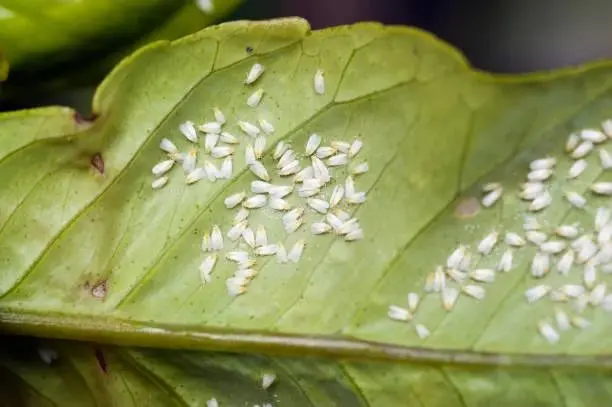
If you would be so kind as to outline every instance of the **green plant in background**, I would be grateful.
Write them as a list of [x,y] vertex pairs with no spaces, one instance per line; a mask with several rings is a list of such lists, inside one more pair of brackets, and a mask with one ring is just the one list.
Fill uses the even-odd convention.
[[0,4],[0,45],[12,67],[11,78],[5,86],[4,98],[20,98],[19,94],[27,89],[54,91],[95,82],[102,77],[123,57],[139,47],[156,40],[177,38],[196,31],[216,21],[233,10],[241,2],[237,0],[196,1],[192,0],[150,0],[116,1],[83,0],[66,2],[62,0],[40,1],[36,0],[20,1],[8,0]]
[[[575,180],[566,179],[578,153],[564,154],[567,135],[583,128],[597,128],[610,116],[610,64],[553,74],[502,78],[471,70],[459,53],[417,29],[366,24],[312,31],[303,19],[285,19],[260,22],[235,22],[212,27],[174,42],[158,42],[145,47],[119,64],[100,86],[93,101],[94,122],[78,121],[70,108],[45,108],[0,115],[0,268],[0,322],[7,333],[105,343],[101,345],[50,340],[16,345],[7,339],[0,365],[7,379],[1,382],[7,399],[27,405],[203,405],[213,397],[224,405],[454,406],[459,405],[541,406],[609,404],[611,400],[609,298],[593,294],[609,276],[602,267],[592,282],[581,266],[566,275],[556,271],[558,257],[551,254],[543,277],[534,275],[535,244],[514,243],[509,271],[498,262],[507,253],[506,230],[532,237],[522,229],[531,204],[516,197],[532,159],[553,156],[555,173],[550,179],[549,164],[529,177],[545,179],[552,203],[536,215],[549,236],[558,225],[580,223],[582,233],[592,233],[605,255],[607,240],[593,230],[593,218],[608,201],[588,191],[594,182],[606,182],[605,133],[585,132],[582,138],[598,137],[599,153],[586,156],[587,169]],[[278,210],[260,208],[249,213],[250,226],[264,225],[271,243],[283,242],[288,249],[303,238],[306,247],[299,261],[286,263],[261,255],[254,267],[258,271],[239,296],[230,295],[226,280],[238,271],[224,256],[235,244],[226,237],[238,209],[227,209],[227,196],[251,189],[258,172],[253,161],[245,162],[245,148],[257,139],[245,134],[263,118],[275,128],[265,139],[262,162],[278,184],[292,184],[291,178],[278,177],[272,156],[280,140],[291,145],[302,168],[309,164],[303,150],[315,132],[340,151],[358,139],[364,144],[348,166],[332,167],[331,177],[341,185],[357,163],[367,161],[369,171],[354,176],[356,188],[368,197],[361,205],[341,203],[363,229],[363,240],[347,241],[336,233],[312,235],[311,224],[324,220],[294,193],[286,202],[306,207],[303,227],[288,234]],[[151,169],[167,156],[158,146],[166,137],[184,153],[195,147],[178,129],[191,120],[214,133],[215,107],[224,113],[224,130],[238,139],[230,177],[212,182],[205,178],[188,185],[180,162],[173,165],[164,188],[153,189]],[[202,237],[216,225],[223,230],[225,247],[211,273],[202,273]],[[434,272],[460,244],[470,245],[473,259],[468,275],[459,270]],[[482,183],[499,182],[505,191],[489,208],[480,204]],[[205,159],[221,168],[223,159],[198,139],[199,165],[206,169]],[[559,299],[525,297],[527,289],[545,284]],[[256,62],[266,69],[253,85],[243,83]],[[566,286],[589,288],[576,300],[563,291]],[[260,384],[263,373],[275,373],[277,380],[265,390]],[[326,90],[317,92],[312,82],[321,68]],[[482,239],[494,231],[502,235],[490,250]],[[442,272],[447,289],[427,294],[422,287],[435,291]],[[420,294],[420,304],[408,304],[408,292]],[[555,329],[564,314],[573,328]],[[260,88],[265,92],[259,104],[251,96]],[[584,207],[568,191],[588,198]],[[235,250],[252,251],[245,242]],[[50,364],[38,359],[36,348]],[[575,309],[585,297],[584,310]],[[583,253],[576,247],[577,264]]]

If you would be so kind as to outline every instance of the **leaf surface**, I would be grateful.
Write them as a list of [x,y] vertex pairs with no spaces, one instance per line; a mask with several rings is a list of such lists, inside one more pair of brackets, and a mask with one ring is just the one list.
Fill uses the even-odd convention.
[[[492,230],[521,232],[526,206],[514,193],[532,159],[549,155],[558,158],[557,172],[551,185],[554,203],[538,217],[550,232],[558,223],[579,221],[588,232],[596,208],[607,200],[590,195],[586,210],[572,210],[562,194],[568,188],[583,192],[595,178],[605,179],[595,154],[589,156],[589,169],[576,181],[564,181],[571,160],[563,154],[563,144],[570,131],[599,125],[611,112],[609,64],[548,75],[500,78],[471,70],[454,50],[416,29],[365,24],[312,32],[303,20],[287,19],[263,22],[238,22],[212,27],[186,39],[146,47],[119,65],[100,87],[93,104],[98,117],[91,125],[77,122],[69,110],[52,109],[14,113],[0,118],[0,191],[0,318],[7,331],[143,345],[186,346],[279,353],[317,353],[375,358],[395,358],[437,363],[608,365],[611,345],[609,314],[591,306],[584,315],[591,327],[566,331],[555,345],[544,340],[535,327],[542,319],[551,321],[554,304],[546,299],[530,305],[524,299],[525,289],[544,280],[555,286],[581,280],[581,267],[564,277],[553,271],[539,282],[529,275],[534,246],[516,251],[513,271],[498,274],[481,302],[462,294],[452,312],[443,311],[439,294],[424,296],[412,324],[393,321],[386,316],[389,304],[405,305],[408,291],[422,292],[426,276],[462,242],[473,247]],[[368,192],[363,206],[342,206],[358,218],[366,239],[348,243],[334,234],[312,236],[309,225],[322,217],[307,209],[304,226],[288,236],[282,229],[279,213],[267,209],[252,212],[249,224],[266,226],[270,240],[290,246],[304,238],[307,246],[299,264],[280,264],[267,257],[257,261],[258,274],[243,296],[230,297],[224,281],[235,273],[235,264],[219,259],[210,284],[202,284],[198,268],[205,256],[200,249],[201,237],[216,223],[227,233],[235,213],[222,202],[227,195],[248,189],[255,177],[245,166],[244,149],[250,140],[238,130],[237,119],[254,122],[263,117],[275,125],[277,131],[267,139],[266,167],[272,168],[271,149],[280,139],[291,143],[300,154],[311,132],[320,134],[324,142],[361,138],[365,145],[355,160],[368,160],[370,171],[355,178],[358,190]],[[165,157],[158,147],[163,136],[171,139],[185,152],[190,145],[177,128],[183,121],[208,122],[216,105],[228,116],[226,129],[240,138],[231,180],[186,185],[182,169],[173,167],[167,187],[152,190],[151,167]],[[487,210],[478,205],[481,182],[502,181],[506,191],[501,202]],[[474,258],[474,267],[494,267],[505,248],[500,243],[491,255]],[[244,86],[244,77],[256,61],[267,69],[255,86]],[[325,71],[326,92],[320,96],[313,91],[313,76],[319,67]],[[259,86],[266,92],[258,108],[247,107],[246,98]],[[413,325],[423,323],[432,333],[426,340],[419,339]],[[347,169],[333,169],[334,180],[344,180]],[[290,203],[304,206],[304,200],[291,196]],[[560,304],[573,316],[571,304]]]
[[[22,339],[18,346],[9,343],[0,356],[0,370],[3,376],[0,391],[5,406],[161,406],[205,406],[208,399],[215,398],[221,407],[262,404],[267,402],[275,406],[396,406],[403,405],[431,407],[442,406],[574,406],[608,405],[612,397],[612,387],[609,374],[603,371],[555,369],[471,367],[441,367],[393,362],[357,362],[310,358],[303,359],[176,350],[135,349],[91,345],[83,343],[46,341],[36,344]],[[267,390],[261,387],[262,374],[275,374],[277,379]],[[37,348],[45,352],[53,351],[57,358],[47,365],[37,354]]]

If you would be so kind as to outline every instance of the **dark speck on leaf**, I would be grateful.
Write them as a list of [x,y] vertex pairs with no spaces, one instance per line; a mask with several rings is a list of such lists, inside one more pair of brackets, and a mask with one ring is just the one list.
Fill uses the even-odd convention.
[[106,280],[104,280],[99,282],[92,288],[91,293],[93,297],[101,299],[104,299],[107,293]]
[[246,51],[248,54],[252,54],[254,50],[253,49],[251,46],[247,46],[246,49]]
[[99,366],[101,370],[105,373],[107,373],[107,363],[104,356],[103,351],[100,349],[96,349],[95,352],[95,356],[97,360]]
[[91,164],[95,170],[96,169],[100,174],[104,174],[105,166],[104,161],[100,153],[95,153],[91,158]]

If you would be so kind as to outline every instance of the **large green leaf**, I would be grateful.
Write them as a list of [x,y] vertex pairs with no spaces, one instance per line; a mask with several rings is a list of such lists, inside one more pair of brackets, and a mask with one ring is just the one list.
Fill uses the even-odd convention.
[[[37,345],[44,354],[54,353],[58,358],[47,364],[38,357],[34,342],[21,340],[19,346],[8,346],[0,355],[0,393],[2,406],[153,406],[205,406],[208,399],[215,398],[221,407],[262,405],[267,402],[275,406],[357,407],[416,406],[432,407],[477,406],[589,406],[606,406],[612,399],[612,384],[609,373],[582,369],[517,367],[502,369],[489,366],[443,367],[403,363],[338,361],[308,358],[303,359],[241,355],[192,351],[133,349],[99,346],[68,342],[44,342]],[[265,391],[261,386],[262,374],[276,374],[276,381]]]
[[[528,273],[533,247],[517,251],[515,270],[499,275],[482,302],[463,295],[452,313],[443,311],[438,294],[426,296],[414,318],[433,332],[427,340],[418,339],[411,324],[391,321],[386,315],[389,304],[404,305],[408,291],[421,292],[426,275],[461,242],[474,245],[494,227],[520,230],[525,206],[512,191],[524,176],[527,161],[548,154],[558,157],[558,171],[566,171],[570,161],[562,154],[565,137],[573,129],[597,125],[610,114],[612,70],[608,64],[544,77],[498,78],[470,70],[460,55],[426,34],[409,28],[364,24],[312,32],[304,21],[292,19],[263,22],[237,22],[214,27],[177,42],[151,45],[124,62],[104,81],[93,102],[98,118],[91,126],[76,121],[69,110],[49,109],[3,115],[0,124],[0,191],[0,316],[5,331],[146,345],[203,347],[229,350],[327,354],[419,360],[423,362],[524,363],[525,359],[543,364],[607,365],[611,346],[609,316],[598,308],[585,314],[593,323],[589,329],[569,331],[553,346],[537,335],[536,323],[551,316],[553,305],[549,300],[527,305],[522,293],[535,282]],[[259,273],[244,296],[229,297],[224,282],[235,270],[229,262],[219,261],[210,284],[202,285],[197,268],[204,257],[200,250],[201,235],[217,223],[227,232],[234,212],[224,208],[224,197],[249,186],[254,177],[244,166],[242,141],[231,181],[186,186],[181,169],[173,169],[168,186],[152,191],[150,168],[163,157],[158,146],[162,137],[170,137],[184,149],[187,145],[176,127],[185,120],[210,121],[213,107],[218,105],[230,119],[226,128],[238,135],[236,119],[253,121],[264,114],[278,129],[267,145],[289,139],[300,151],[311,131],[321,134],[323,140],[363,138],[365,147],[358,157],[369,161],[371,171],[357,178],[358,189],[368,191],[368,201],[354,210],[365,232],[365,240],[348,243],[334,235],[312,236],[308,226],[287,237],[277,217],[264,210],[251,214],[251,225],[266,224],[271,236],[290,245],[300,237],[308,241],[302,261],[295,266],[260,260]],[[593,210],[604,198],[591,198],[587,211],[571,211],[561,196],[565,175],[558,175],[553,183],[554,203],[539,219],[554,226],[568,214],[590,226]],[[243,85],[244,76],[256,60],[267,67],[259,83],[267,93],[259,109],[248,108],[244,102],[253,89]],[[468,203],[480,196],[480,181],[502,181],[507,189],[502,203],[487,210]],[[571,188],[583,189],[600,173],[595,155],[588,170]],[[319,67],[325,70],[327,93],[318,96],[312,89],[314,71]],[[550,273],[550,284],[581,280],[578,269],[569,278]],[[502,251],[501,245],[478,264],[494,265]],[[307,224],[319,217],[308,211]]]

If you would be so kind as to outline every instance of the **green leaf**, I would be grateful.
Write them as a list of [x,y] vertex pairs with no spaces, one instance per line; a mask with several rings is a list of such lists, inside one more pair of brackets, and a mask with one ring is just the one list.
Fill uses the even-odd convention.
[[0,48],[0,81],[5,81],[8,76],[9,69],[9,65],[4,54]]
[[[523,291],[539,282],[528,275],[533,246],[516,251],[514,271],[499,274],[481,302],[462,294],[452,313],[443,311],[439,295],[426,295],[413,320],[432,330],[428,340],[418,339],[413,324],[391,321],[386,315],[390,304],[404,305],[408,291],[422,292],[425,277],[461,242],[473,246],[493,228],[521,232],[526,205],[516,199],[515,186],[524,179],[528,161],[549,154],[558,158],[558,172],[552,185],[555,203],[539,217],[549,227],[576,220],[589,230],[595,208],[606,200],[589,195],[588,211],[571,210],[561,193],[566,187],[582,191],[600,172],[596,155],[589,156],[589,169],[578,181],[564,182],[570,160],[561,152],[569,131],[600,124],[611,112],[609,63],[551,75],[499,78],[471,70],[457,53],[420,30],[367,23],[312,32],[303,20],[287,19],[263,22],[238,22],[212,27],[183,40],[146,47],[117,67],[101,86],[93,102],[98,118],[91,126],[75,121],[68,110],[27,111],[3,116],[0,122],[0,191],[0,318],[9,332],[131,344],[299,354],[312,353],[358,357],[406,359],[426,363],[526,363],[585,366],[605,364],[612,345],[607,314],[599,308],[584,313],[593,326],[564,332],[559,343],[550,345],[537,333],[536,324],[552,317],[553,304],[548,299],[527,305]],[[224,283],[236,266],[219,259],[210,284],[201,284],[198,268],[204,257],[200,250],[201,237],[216,223],[227,232],[234,214],[223,203],[225,196],[248,188],[254,177],[244,166],[246,136],[242,135],[231,181],[213,183],[202,181],[187,187],[181,168],[173,168],[166,188],[152,190],[151,167],[164,157],[158,146],[163,136],[174,140],[184,152],[189,144],[177,130],[184,120],[209,121],[216,105],[228,116],[227,130],[239,136],[236,120],[269,119],[278,131],[267,140],[269,149],[282,138],[301,151],[310,133],[317,132],[325,141],[363,139],[364,147],[358,158],[369,162],[370,171],[356,178],[357,190],[368,191],[366,204],[348,208],[358,217],[366,239],[348,243],[334,235],[311,236],[309,225],[321,217],[307,211],[305,227],[287,237],[276,212],[254,211],[249,222],[266,225],[272,241],[285,241],[287,248],[300,238],[307,240],[304,256],[297,266],[260,258],[257,275],[243,296],[229,297]],[[267,68],[257,85],[266,90],[264,102],[255,110],[244,103],[254,88],[242,83],[253,62],[261,62]],[[477,206],[481,182],[500,181],[507,187],[503,202],[487,210]],[[327,90],[323,96],[312,91],[315,69],[324,68]],[[580,268],[566,278],[552,271],[545,281],[556,286],[566,281],[580,282]],[[489,257],[474,260],[475,267],[494,266],[504,249],[501,243]],[[346,170],[337,169],[333,176],[342,180]],[[270,153],[263,161],[271,167]]]
[[126,2],[101,2],[94,0],[67,2],[59,0],[44,1],[38,0],[3,0],[0,4],[0,41],[12,66],[14,73],[10,82],[10,93],[18,93],[28,87],[35,87],[39,93],[41,84],[48,88],[75,86],[75,81],[83,82],[101,78],[124,56],[141,46],[155,40],[172,39],[194,32],[212,23],[235,8],[240,0],[212,0],[212,9],[204,11],[197,8],[195,0],[138,0]]
[[[174,350],[132,349],[69,342],[45,342],[37,344],[20,338],[19,346],[9,345],[0,354],[0,396],[12,402],[9,406],[128,406],[205,406],[208,399],[216,398],[221,407],[262,404],[268,402],[275,406],[403,406],[522,406],[607,406],[612,399],[612,383],[608,372],[584,369],[515,367],[503,369],[490,366],[450,367],[382,362],[361,362],[308,358],[303,359]],[[47,355],[51,350],[58,357],[50,364],[44,363],[38,355],[35,346]],[[262,374],[274,374],[277,378],[268,389],[261,388]]]

